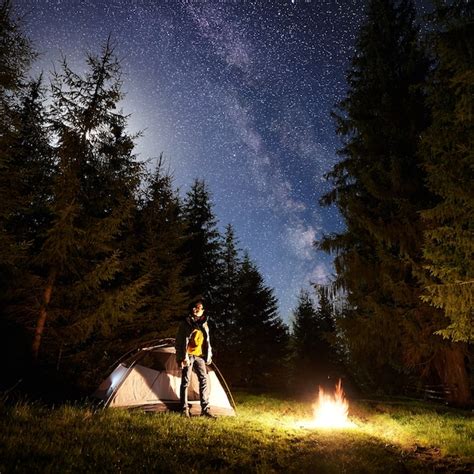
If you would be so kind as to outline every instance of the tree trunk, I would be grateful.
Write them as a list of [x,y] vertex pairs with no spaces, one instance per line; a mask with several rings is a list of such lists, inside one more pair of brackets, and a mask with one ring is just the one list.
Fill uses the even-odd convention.
[[434,363],[435,368],[442,382],[450,390],[447,394],[447,400],[452,403],[459,406],[467,406],[471,401],[471,391],[470,382],[465,360],[465,345],[461,343],[447,343],[437,354]]
[[54,284],[56,274],[55,271],[51,271],[48,278],[46,286],[43,293],[43,300],[42,304],[40,308],[39,315],[36,326],[35,331],[34,337],[32,345],[32,353],[34,363],[38,360],[39,349],[47,318],[47,308],[50,302]]

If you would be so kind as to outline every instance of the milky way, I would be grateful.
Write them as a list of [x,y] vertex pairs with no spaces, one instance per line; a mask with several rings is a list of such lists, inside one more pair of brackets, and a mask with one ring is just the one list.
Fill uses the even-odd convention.
[[345,75],[354,51],[356,34],[363,20],[365,2],[360,0],[324,0],[275,2],[219,1],[185,2],[160,0],[17,0],[14,4],[24,19],[25,29],[41,54],[32,72],[49,71],[64,54],[71,66],[81,71],[86,51],[98,52],[110,33],[123,64],[125,97],[123,111],[130,114],[131,131],[143,130],[143,137],[136,142],[140,159],[153,161],[163,153],[182,196],[196,178],[204,179],[209,186],[220,228],[233,223],[241,249],[246,249],[257,264],[268,285],[274,288],[280,303],[280,314],[288,322],[300,289],[312,282],[325,283],[332,277],[331,257],[314,249],[313,242],[324,234],[343,229],[343,222],[335,209],[318,207],[318,199],[330,188],[323,176],[337,160],[336,150],[341,146],[329,113],[344,96],[346,88]]

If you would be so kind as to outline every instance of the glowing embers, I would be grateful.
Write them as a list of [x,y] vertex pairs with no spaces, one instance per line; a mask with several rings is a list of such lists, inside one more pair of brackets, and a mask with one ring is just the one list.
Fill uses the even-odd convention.
[[337,383],[334,394],[326,393],[323,388],[319,387],[319,396],[317,401],[313,406],[313,412],[314,416],[311,421],[301,423],[300,426],[307,428],[348,428],[357,426],[348,419],[349,404],[344,395],[341,380]]

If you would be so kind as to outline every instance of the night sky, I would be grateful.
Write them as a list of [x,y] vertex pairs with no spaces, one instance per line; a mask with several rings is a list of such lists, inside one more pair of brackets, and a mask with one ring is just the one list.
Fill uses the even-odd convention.
[[330,188],[323,176],[337,160],[336,150],[341,146],[329,113],[344,96],[346,87],[345,74],[354,53],[355,37],[363,19],[365,0],[255,1],[101,0],[15,0],[16,10],[24,17],[25,31],[41,54],[33,69],[33,74],[51,71],[63,54],[78,72],[83,71],[85,51],[99,52],[109,33],[116,44],[116,51],[122,60],[125,98],[122,109],[130,116],[130,131],[143,130],[144,136],[137,141],[137,151],[142,160],[149,160],[152,168],[161,152],[183,197],[196,177],[208,183],[221,231],[229,223],[233,224],[241,249],[246,249],[257,264],[267,284],[275,289],[283,319],[289,321],[300,289],[312,282],[325,283],[332,275],[331,257],[314,249],[313,242],[323,234],[342,229],[344,224],[336,209],[320,208],[317,200]]

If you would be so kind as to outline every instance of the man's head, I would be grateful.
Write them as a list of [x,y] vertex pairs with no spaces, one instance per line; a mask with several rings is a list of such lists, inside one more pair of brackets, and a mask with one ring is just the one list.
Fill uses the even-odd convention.
[[194,301],[191,306],[191,314],[192,314],[194,318],[201,318],[204,312],[204,303],[202,299],[197,299],[199,300]]

